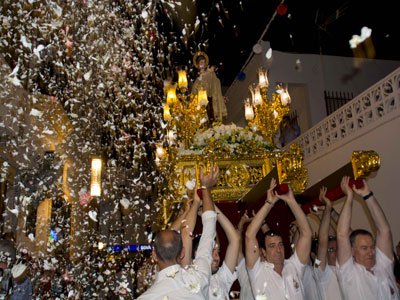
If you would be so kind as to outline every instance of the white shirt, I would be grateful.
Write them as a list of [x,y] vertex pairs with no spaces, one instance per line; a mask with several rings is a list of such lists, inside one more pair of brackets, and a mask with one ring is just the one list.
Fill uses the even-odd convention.
[[232,273],[226,265],[224,260],[222,265],[216,273],[212,275],[210,282],[209,291],[209,299],[222,300],[229,300],[229,292],[233,283],[237,278],[236,272]]
[[319,300],[321,299],[315,278],[314,270],[313,266],[309,265],[306,265],[303,277],[304,295],[305,299],[310,300]]
[[216,213],[213,211],[207,211],[202,214],[203,230],[194,263],[195,264],[184,269],[178,264],[170,266],[158,272],[154,284],[142,295],[137,300],[167,300],[208,299],[208,291],[211,274],[212,251],[215,236],[216,224]]
[[400,299],[393,272],[393,260],[391,260],[382,252],[376,247],[376,265],[372,268],[374,275],[370,272],[362,265],[356,263],[352,257],[343,265],[338,268],[338,273],[339,283],[343,293],[344,299],[349,300],[385,300]]
[[274,265],[267,262],[261,262],[259,257],[252,269],[248,271],[252,289],[255,297],[262,295],[265,295],[267,299],[280,300],[304,300],[304,291],[302,281],[305,265],[300,262],[296,252],[287,260],[285,260],[281,277],[274,269]]
[[237,267],[237,273],[238,279],[240,286],[240,300],[254,300],[254,297],[252,292],[248,274],[245,262],[245,259],[243,258]]
[[318,287],[319,288],[322,300],[343,300],[341,293],[338,281],[337,274],[337,267],[333,266],[327,264],[324,271],[319,267],[314,269],[315,271],[316,279]]

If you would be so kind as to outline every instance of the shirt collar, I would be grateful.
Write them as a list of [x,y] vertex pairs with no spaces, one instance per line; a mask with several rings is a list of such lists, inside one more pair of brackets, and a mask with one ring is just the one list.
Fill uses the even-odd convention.
[[157,280],[159,280],[170,277],[173,278],[180,272],[182,272],[182,269],[180,265],[179,264],[175,264],[165,268],[157,273]]

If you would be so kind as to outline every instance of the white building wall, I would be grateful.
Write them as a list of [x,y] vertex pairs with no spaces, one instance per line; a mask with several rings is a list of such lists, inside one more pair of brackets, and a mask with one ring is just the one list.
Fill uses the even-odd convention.
[[[308,54],[300,54],[286,53],[273,50],[273,57],[271,63],[267,62],[265,55],[266,51],[270,48],[269,42],[263,42],[262,46],[263,50],[260,54],[254,55],[244,70],[246,75],[246,79],[242,81],[236,79],[224,95],[230,99],[227,105],[228,111],[228,116],[227,123],[233,122],[240,126],[246,126],[246,121],[244,115],[243,100],[250,95],[248,87],[251,83],[258,81],[257,71],[260,66],[268,68],[270,87],[270,93],[275,87],[276,83],[281,82],[290,84],[304,84],[308,91],[310,112],[310,124],[314,125],[326,117],[326,111],[324,97],[324,90],[331,91],[353,92],[354,97],[400,66],[400,61],[375,60]],[[296,62],[298,59],[301,63],[301,68],[299,72],[296,68]],[[360,66],[356,70],[354,66]],[[297,101],[293,97],[291,101]]]
[[[397,189],[400,185],[400,161],[399,157],[400,149],[399,131],[400,127],[400,67],[386,77],[372,86],[327,118],[317,124],[294,141],[298,143],[305,154],[304,166],[308,169],[308,187],[312,186],[350,162],[353,151],[362,150],[375,150],[381,158],[381,168],[369,177],[368,183],[382,207],[392,228],[394,243],[397,244],[400,239],[400,203]],[[362,228],[374,231],[372,224],[363,199],[357,196],[353,209],[352,228]],[[342,199],[334,203],[335,209],[340,212],[343,201]],[[331,126],[333,120],[336,126]],[[340,182],[336,182],[338,187]]]

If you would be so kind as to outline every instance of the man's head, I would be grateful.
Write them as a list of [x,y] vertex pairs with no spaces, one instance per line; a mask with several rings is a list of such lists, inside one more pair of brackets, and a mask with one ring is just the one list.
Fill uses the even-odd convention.
[[161,262],[166,265],[170,265],[179,263],[182,255],[182,242],[180,234],[175,231],[171,230],[163,230],[156,235],[154,243],[153,256],[157,263]]
[[327,256],[328,264],[332,266],[336,266],[336,259],[337,243],[336,236],[329,236],[328,241],[328,252]]
[[282,242],[282,238],[278,232],[272,230],[268,230],[264,235],[264,249],[262,249],[266,261],[275,265],[283,265],[284,261],[285,254],[283,240]]
[[[220,250],[219,245],[216,241],[212,254],[212,262],[211,266],[212,274],[214,274],[218,271],[220,262],[220,258],[219,254]],[[192,259],[194,259],[196,255],[200,240],[201,236],[197,236],[193,239],[192,250]]]
[[212,262],[211,266],[212,274],[214,274],[218,271],[220,262],[220,255],[219,257],[220,248],[218,244],[219,243],[215,243],[215,245],[212,254]]
[[357,263],[362,265],[369,270],[375,265],[376,261],[376,257],[375,242],[371,233],[365,230],[360,229],[352,232],[350,236],[350,241],[352,249],[352,255]]

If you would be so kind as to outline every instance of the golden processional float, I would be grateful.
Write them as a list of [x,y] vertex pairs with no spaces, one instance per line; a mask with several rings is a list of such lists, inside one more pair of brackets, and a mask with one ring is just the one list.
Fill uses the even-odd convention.
[[250,86],[252,98],[245,101],[245,116],[249,123],[245,128],[239,127],[234,124],[225,125],[218,121],[211,126],[206,126],[208,122],[206,108],[208,101],[206,81],[197,88],[197,94],[190,93],[188,89],[188,82],[185,71],[178,71],[178,84],[166,83],[164,87],[166,98],[166,102],[164,106],[164,119],[167,123],[168,144],[158,144],[156,151],[156,163],[161,171],[170,171],[168,182],[169,195],[162,195],[158,201],[161,208],[158,223],[162,228],[166,228],[176,210],[177,204],[181,202],[187,190],[195,187],[199,188],[199,169],[204,166],[208,171],[213,161],[219,166],[220,174],[217,186],[211,191],[214,201],[235,201],[242,198],[274,168],[278,170],[278,180],[281,185],[287,183],[291,185],[295,194],[299,194],[305,190],[307,183],[307,170],[302,166],[303,157],[297,144],[293,144],[288,151],[277,149],[274,142],[276,133],[283,117],[290,111],[290,97],[287,91],[279,85],[269,100],[267,72],[259,69],[259,83],[255,86]]

